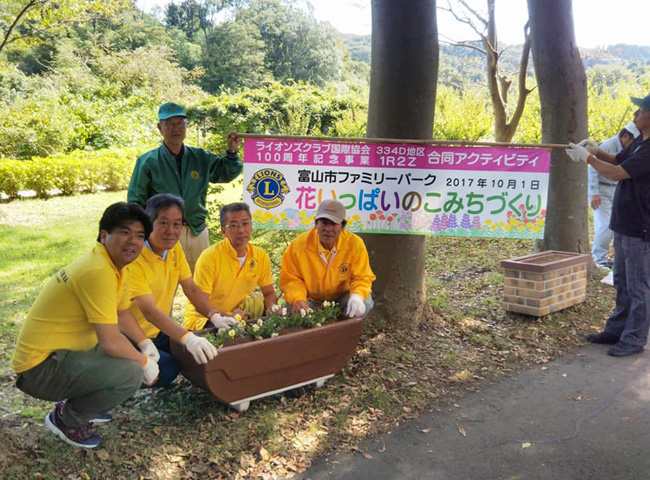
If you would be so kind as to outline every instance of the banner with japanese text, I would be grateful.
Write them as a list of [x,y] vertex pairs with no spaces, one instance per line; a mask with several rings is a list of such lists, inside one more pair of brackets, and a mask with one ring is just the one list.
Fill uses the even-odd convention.
[[542,238],[546,211],[550,152],[544,149],[489,147],[463,147],[376,143],[351,143],[327,141],[305,141],[265,138],[248,138],[244,146],[244,201],[250,204],[255,228],[300,230],[312,228],[317,207],[322,200],[334,197],[343,203],[347,211],[347,228],[356,232],[516,238]]

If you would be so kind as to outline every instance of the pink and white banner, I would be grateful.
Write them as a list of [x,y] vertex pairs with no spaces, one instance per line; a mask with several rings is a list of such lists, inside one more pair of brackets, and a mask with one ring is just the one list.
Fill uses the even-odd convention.
[[346,206],[348,229],[356,232],[523,238],[542,238],[546,209],[550,152],[543,149],[432,146],[401,144],[350,143],[326,141],[303,141],[279,139],[246,139],[244,147],[244,199],[251,207],[255,227],[271,229],[308,229],[312,227],[317,206],[323,199],[336,198]]

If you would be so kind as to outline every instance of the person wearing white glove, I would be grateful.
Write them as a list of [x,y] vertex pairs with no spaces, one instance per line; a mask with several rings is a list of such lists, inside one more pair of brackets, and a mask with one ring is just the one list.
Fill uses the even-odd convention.
[[[592,243],[592,258],[598,266],[611,269],[612,263],[607,256],[613,239],[613,232],[609,227],[614,195],[617,182],[598,173],[593,166],[588,166],[588,190],[589,204],[592,210],[594,225],[594,237]],[[617,154],[629,146],[640,133],[632,121],[630,122],[616,135],[602,142],[599,148],[604,153]],[[584,146],[591,153],[598,156],[598,147],[594,150],[595,142],[588,140],[584,140],[578,144]]]
[[213,325],[219,329],[227,328],[235,315],[240,315],[242,319],[256,319],[265,315],[274,306],[278,304],[272,275],[270,258],[264,250],[250,242],[253,229],[253,223],[249,205],[243,202],[235,202],[223,206],[220,210],[219,215],[223,239],[202,252],[197,262],[194,273],[194,280],[197,286],[208,295],[209,301],[220,315],[213,318],[211,311],[207,319],[205,313],[190,305],[185,309],[184,327],[190,330],[199,330]]
[[[147,212],[153,224],[153,230],[140,255],[131,265],[129,281],[130,293],[133,303],[130,308],[120,315],[119,324],[122,331],[145,355],[157,362],[159,369],[159,378],[153,387],[158,388],[169,386],[180,372],[180,364],[171,354],[170,341],[183,343],[189,332],[170,317],[175,293],[179,284],[190,302],[205,316],[212,312],[216,311],[208,300],[208,296],[197,287],[192,278],[192,274],[179,241],[184,219],[183,212],[184,206],[182,198],[168,194],[159,194],[150,198],[147,203]],[[193,355],[204,363],[205,359],[214,357],[214,348],[207,340],[196,337],[190,343],[189,348]]]
[[200,364],[205,364],[217,356],[217,349],[205,338],[197,336],[191,332],[187,332],[181,339],[181,343],[185,346],[188,351],[193,357],[196,362]]
[[156,363],[160,360],[160,354],[154,343],[148,338],[138,343],[138,347],[141,352]]
[[[647,314],[649,309],[650,287],[648,280],[650,269],[650,258],[648,254],[650,242],[650,152],[650,94],[645,97],[631,97],[632,102],[640,107],[634,114],[634,124],[642,134],[629,147],[615,155],[600,151],[587,157],[586,161],[600,174],[609,179],[619,181],[615,192],[610,227],[614,232],[614,282],[617,294],[615,309],[608,319],[602,332],[586,335],[589,342],[613,345],[606,351],[610,356],[621,357],[642,353],[647,340],[650,326],[650,318]],[[578,155],[577,150],[572,146],[573,155]]]
[[147,356],[144,363],[143,368],[143,382],[146,386],[150,387],[154,385],[158,379],[159,373],[159,368],[157,363],[149,357]]
[[324,301],[337,303],[343,314],[349,317],[367,317],[374,305],[371,293],[372,283],[376,278],[370,266],[369,257],[364,241],[356,234],[345,229],[347,223],[345,206],[338,200],[328,199],[320,203],[316,212],[314,228],[296,237],[284,252],[281,265],[280,286],[286,300],[295,314],[303,310],[320,308]]
[[356,317],[360,317],[364,315],[366,308],[363,299],[360,295],[356,293],[352,293],[349,297],[345,311],[345,315],[351,318]]

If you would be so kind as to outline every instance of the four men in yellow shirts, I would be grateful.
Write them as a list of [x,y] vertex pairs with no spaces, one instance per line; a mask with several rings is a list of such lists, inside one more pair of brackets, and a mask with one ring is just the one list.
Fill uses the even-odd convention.
[[[193,279],[179,242],[183,221],[183,199],[169,194],[159,194],[148,200],[146,212],[134,203],[118,203],[108,208],[101,219],[98,243],[92,251],[59,272],[46,286],[32,307],[19,336],[11,365],[18,375],[17,387],[36,398],[60,401],[46,418],[46,426],[66,442],[79,447],[93,448],[101,444],[101,438],[92,432],[89,422],[130,397],[141,384],[167,386],[177,377],[179,367],[169,350],[169,338],[182,342],[198,363],[206,363],[217,355],[216,349],[206,340],[189,331],[204,328],[208,323],[220,329],[229,327],[235,322],[234,315],[258,317],[268,313],[278,300],[273,284],[269,257],[263,250],[250,244],[252,221],[249,206],[240,202],[223,206],[220,215],[222,232],[226,238],[203,252],[199,258]],[[345,207],[337,200],[325,200],[318,208],[313,229],[300,235],[289,245],[282,258],[280,286],[294,313],[318,307],[325,300],[338,302],[347,317],[366,317],[372,308],[371,285],[376,277],[370,268],[367,250],[361,238],[346,230]],[[190,302],[186,307],[185,330],[170,318],[174,293],[179,283]],[[61,382],[67,375],[73,375],[75,382]],[[260,286],[261,296],[253,291]]]

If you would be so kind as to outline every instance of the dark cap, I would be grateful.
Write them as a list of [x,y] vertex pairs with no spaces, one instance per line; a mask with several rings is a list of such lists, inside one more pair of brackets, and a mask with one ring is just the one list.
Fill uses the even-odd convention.
[[323,201],[318,207],[316,215],[315,220],[322,218],[326,218],[337,224],[341,224],[346,218],[346,213],[345,208],[342,203],[336,200],[332,199],[328,199]]
[[169,102],[164,104],[159,107],[158,114],[158,119],[159,121],[174,117],[182,117],[187,118],[185,107],[178,104]]
[[650,94],[643,98],[637,97],[630,97],[631,101],[636,105],[646,110],[650,110]]

